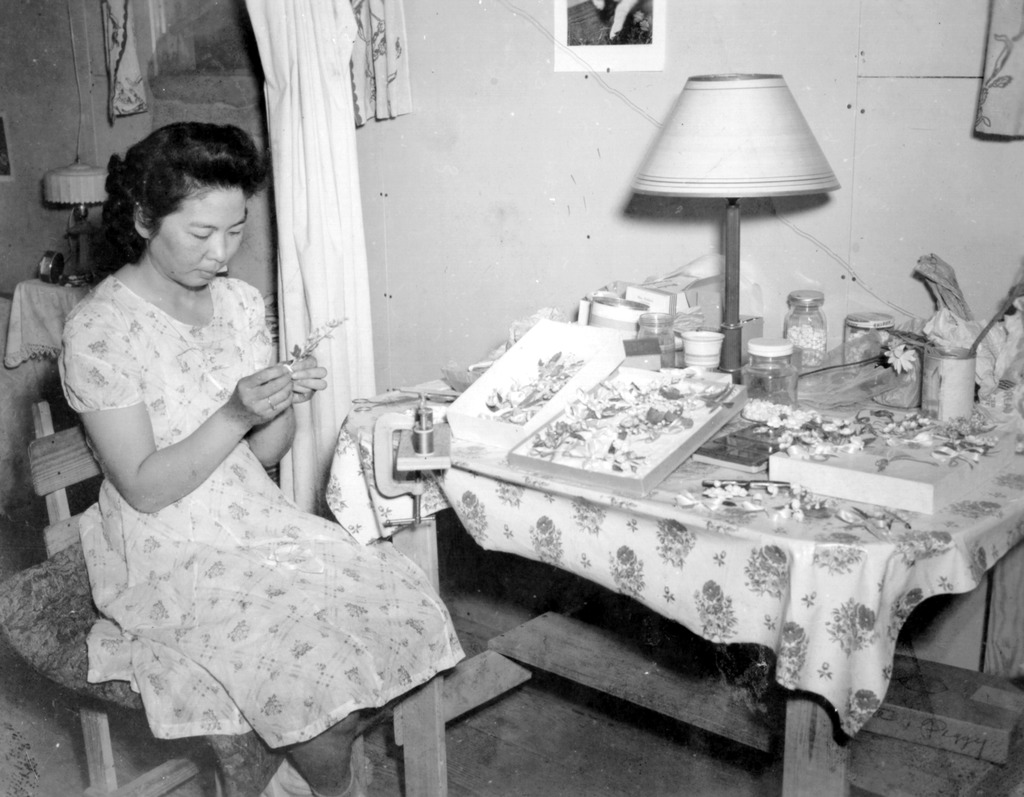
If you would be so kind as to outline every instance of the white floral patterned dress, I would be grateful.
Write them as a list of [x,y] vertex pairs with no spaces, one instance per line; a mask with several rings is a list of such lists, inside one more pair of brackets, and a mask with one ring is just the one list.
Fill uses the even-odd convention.
[[[106,480],[98,501],[82,518],[81,536],[96,604],[106,618],[95,625],[89,639],[90,681],[129,680],[140,691],[154,735],[163,738],[256,731],[272,748],[309,739],[356,709],[379,706],[453,665],[464,656],[445,608],[418,568],[388,545],[361,546],[339,525],[301,511],[284,496],[243,441],[193,493],[150,515],[134,510]],[[193,328],[168,316],[113,277],[106,278],[68,317],[60,363],[65,393],[73,409],[84,412],[146,404],[159,448],[186,437],[230,397],[237,380],[273,362],[273,350],[264,319],[264,305],[256,289],[238,280],[218,279],[211,284],[215,315],[208,325]]]

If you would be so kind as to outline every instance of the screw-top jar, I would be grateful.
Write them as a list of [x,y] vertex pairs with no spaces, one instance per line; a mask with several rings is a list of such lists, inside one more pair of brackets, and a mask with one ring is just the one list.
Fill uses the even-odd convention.
[[879,356],[885,343],[890,339],[890,331],[895,327],[895,319],[890,315],[878,312],[860,312],[847,315],[844,325],[844,334],[843,363],[853,363]]
[[674,316],[668,313],[642,313],[639,319],[638,339],[647,338],[654,338],[659,341],[661,362],[661,368],[672,368],[675,364],[675,334],[673,326]]
[[787,300],[789,310],[784,320],[783,336],[791,341],[798,351],[801,368],[821,366],[824,361],[827,348],[827,320],[821,308],[825,300],[823,292],[812,290],[798,290],[790,293]]
[[763,399],[774,403],[792,406],[797,405],[797,389],[798,371],[792,363],[793,344],[790,340],[774,338],[757,338],[749,341],[748,346],[749,361],[741,370],[741,383],[747,387],[748,399]]

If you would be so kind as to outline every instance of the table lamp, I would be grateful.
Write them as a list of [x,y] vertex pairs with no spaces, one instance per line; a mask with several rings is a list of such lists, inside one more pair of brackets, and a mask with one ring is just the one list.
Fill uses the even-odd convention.
[[721,329],[724,335],[720,369],[737,379],[742,362],[742,327],[739,314],[740,269],[740,198],[817,194],[834,190],[840,186],[822,151],[781,75],[745,74],[690,76],[632,183],[636,193],[678,197],[726,199],[724,297]]
[[43,198],[47,203],[73,206],[68,222],[67,234],[73,245],[73,259],[75,270],[84,273],[89,271],[88,234],[91,229],[88,223],[88,206],[104,202],[106,198],[105,183],[107,170],[82,163],[80,159],[82,127],[85,112],[79,75],[77,52],[70,6],[67,2],[68,24],[79,109],[78,129],[74,163],[50,170],[43,176]]
[[48,171],[43,177],[43,193],[45,201],[52,204],[72,206],[66,234],[72,243],[73,273],[87,274],[90,268],[89,247],[89,235],[91,228],[88,222],[89,205],[101,204],[106,198],[105,184],[106,170],[81,163],[76,160],[73,164]]

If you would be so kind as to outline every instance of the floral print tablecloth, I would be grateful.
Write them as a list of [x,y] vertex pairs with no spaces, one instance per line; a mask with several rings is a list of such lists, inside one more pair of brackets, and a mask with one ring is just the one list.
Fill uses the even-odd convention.
[[[450,504],[473,539],[485,549],[508,552],[554,565],[630,597],[715,643],[757,643],[776,654],[776,680],[785,688],[818,693],[835,707],[844,731],[853,736],[882,704],[891,676],[898,632],[913,609],[929,596],[968,592],[980,584],[986,571],[1024,537],[1024,457],[1017,457],[974,497],[951,504],[936,514],[901,513],[911,528],[896,524],[887,532],[847,524],[836,517],[800,520],[771,512],[750,513],[738,507],[686,507],[678,496],[701,494],[700,481],[726,475],[714,466],[689,461],[645,499],[625,498],[511,468],[503,451],[454,441],[451,469],[429,487],[424,500],[424,515]],[[377,403],[349,417],[336,452],[329,503],[343,525],[356,509],[372,506],[377,525],[362,514],[366,540],[378,538],[383,520],[411,514],[411,501],[381,498],[362,470],[372,462],[372,423],[384,408]],[[412,412],[414,401],[387,407]]]
[[776,652],[776,679],[784,688],[818,693],[835,706],[844,732],[853,736],[882,704],[891,676],[898,632],[913,609],[931,595],[971,591],[995,563],[1024,536],[1024,457],[1016,457],[986,488],[934,515],[902,513],[912,528],[895,525],[887,533],[847,524],[837,518],[780,520],[781,513],[750,513],[738,508],[684,508],[676,496],[700,492],[700,481],[723,474],[714,466],[688,462],[645,499],[627,499],[510,468],[500,450],[455,443],[452,469],[443,477],[442,488],[466,528],[480,546],[547,562],[631,597],[715,643],[758,643]]

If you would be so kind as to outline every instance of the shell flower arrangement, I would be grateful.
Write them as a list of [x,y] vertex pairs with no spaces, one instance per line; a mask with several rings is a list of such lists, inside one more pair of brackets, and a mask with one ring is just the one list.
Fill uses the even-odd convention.
[[729,397],[732,387],[682,381],[667,383],[656,381],[644,385],[606,380],[588,393],[580,391],[561,417],[534,436],[529,452],[530,456],[551,460],[557,457],[579,461],[583,469],[603,468],[619,473],[635,473],[649,459],[644,449],[667,435],[679,434],[694,427],[696,414],[716,409]]
[[681,508],[698,510],[713,514],[723,511],[748,515],[763,514],[769,518],[773,526],[779,527],[789,521],[803,522],[812,518],[827,518],[840,515],[843,510],[838,500],[819,496],[796,484],[780,486],[769,482],[759,486],[744,486],[729,482],[714,481],[706,483],[699,496],[685,489],[676,494],[674,503]]
[[882,472],[893,462],[903,460],[938,466],[956,466],[964,462],[971,468],[996,447],[999,436],[990,433],[995,428],[988,417],[976,410],[971,416],[942,423],[920,412],[912,412],[899,416],[888,410],[874,410],[860,413],[852,418],[825,418],[813,410],[803,410],[756,399],[748,402],[743,411],[743,417],[755,423],[754,432],[772,440],[783,451],[793,458],[823,461],[832,457],[862,451],[877,440],[881,440],[887,450],[875,462],[876,471]]
[[546,360],[538,360],[536,377],[524,383],[514,382],[507,388],[495,388],[484,403],[494,419],[517,425],[525,425],[580,371],[584,363],[582,359],[564,355],[560,350]]
[[892,540],[893,527],[910,532],[913,526],[905,516],[885,507],[862,507],[844,504],[835,499],[819,496],[796,484],[780,486],[770,482],[748,487],[729,482],[714,481],[706,483],[700,497],[684,490],[676,495],[674,503],[681,508],[701,511],[711,514],[723,512],[745,515],[765,514],[775,528],[782,528],[790,521],[802,523],[810,519],[826,519],[835,517],[850,527],[860,527],[876,538]]
[[[990,433],[996,428],[985,414],[976,410],[968,417],[957,418],[944,423],[918,412],[912,412],[898,418],[891,412],[876,410],[861,416],[888,448],[900,450],[878,460],[876,467],[879,471],[884,470],[892,461],[909,460],[935,465],[956,466],[963,462],[972,467],[993,450],[998,442],[998,436]],[[918,450],[927,451],[927,458],[922,458],[910,453]]]
[[938,461],[951,467],[965,461],[971,468],[978,463],[981,457],[990,453],[998,443],[998,435],[990,434],[995,428],[987,417],[975,410],[971,416],[952,420],[942,426],[938,444],[932,452],[932,457]]
[[854,418],[825,418],[815,411],[796,408],[773,403],[762,399],[749,400],[743,410],[742,416],[755,424],[753,433],[767,436],[791,457],[819,461],[845,453],[852,453],[863,450],[874,438],[868,425]]

